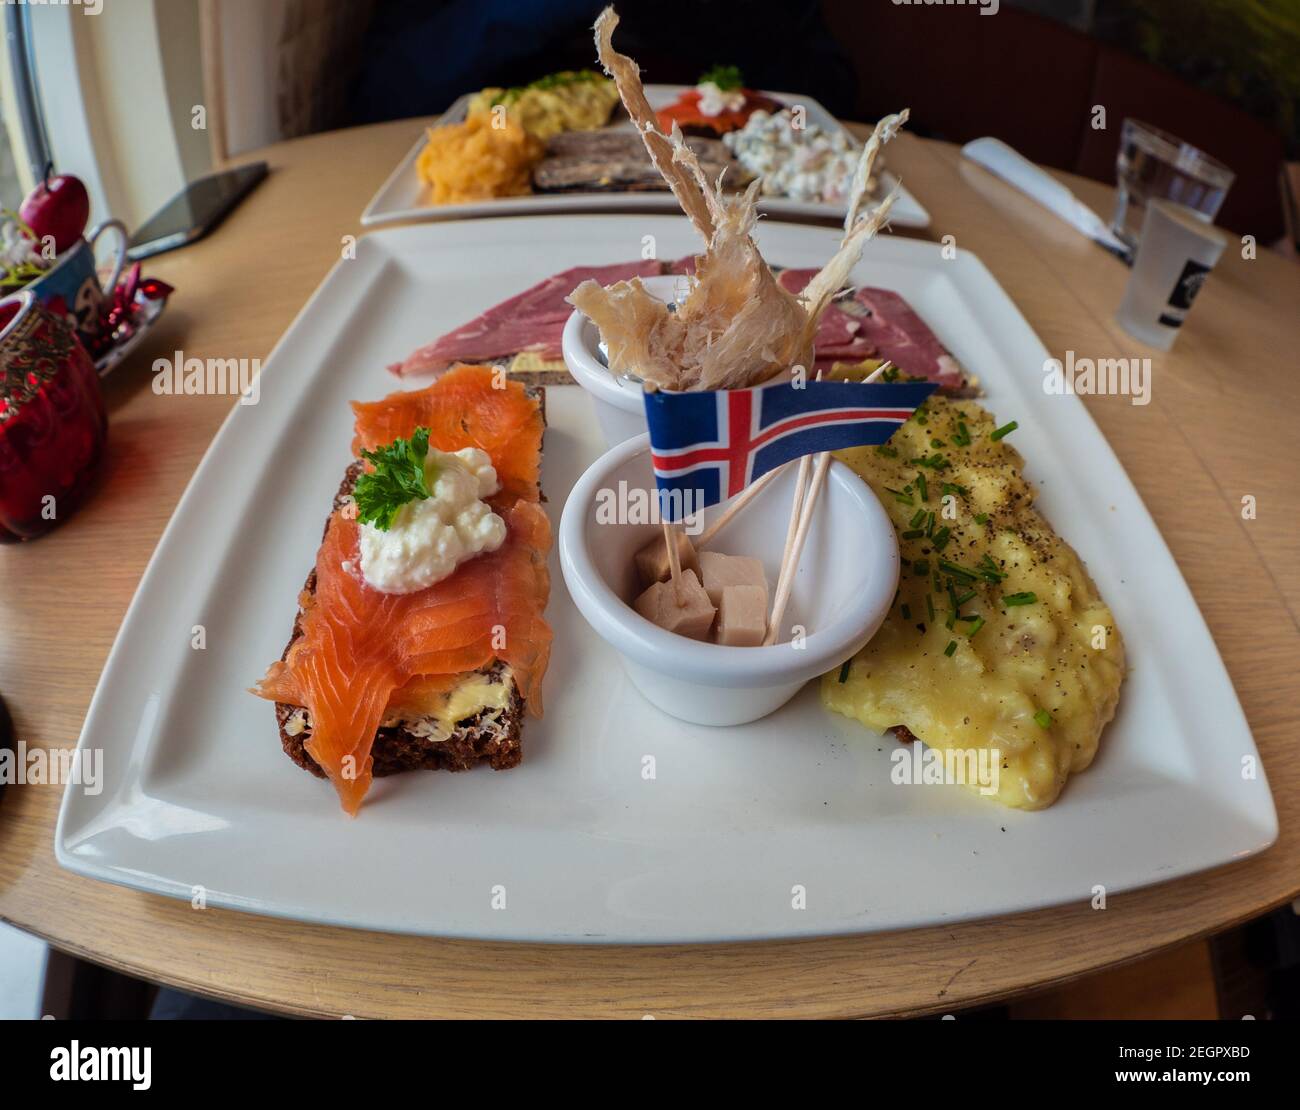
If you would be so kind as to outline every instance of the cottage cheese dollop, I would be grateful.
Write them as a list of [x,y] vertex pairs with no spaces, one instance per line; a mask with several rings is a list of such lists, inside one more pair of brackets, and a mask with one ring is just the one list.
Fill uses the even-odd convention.
[[741,111],[744,107],[747,99],[742,89],[724,90],[713,82],[703,82],[697,86],[700,96],[698,107],[701,114],[707,117],[716,117],[727,111]]
[[500,547],[506,536],[505,522],[483,501],[501,488],[488,454],[474,447],[447,454],[430,447],[425,462],[426,480],[433,496],[401,506],[387,531],[365,522],[360,525],[360,560],[362,577],[370,587],[387,593],[404,594],[424,589],[451,575],[462,562]]

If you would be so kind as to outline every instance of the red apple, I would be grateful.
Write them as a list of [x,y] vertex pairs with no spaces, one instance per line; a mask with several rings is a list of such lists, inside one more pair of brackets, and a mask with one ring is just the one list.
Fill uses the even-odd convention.
[[49,176],[52,165],[47,165],[45,179],[34,188],[24,200],[19,210],[19,216],[30,228],[39,241],[51,236],[57,254],[61,254],[78,240],[85,230],[89,216],[89,197],[84,185],[77,177],[70,175]]

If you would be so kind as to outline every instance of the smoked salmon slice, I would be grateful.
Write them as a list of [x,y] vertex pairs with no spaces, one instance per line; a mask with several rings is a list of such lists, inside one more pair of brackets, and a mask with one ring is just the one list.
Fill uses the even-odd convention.
[[460,366],[423,391],[395,394],[376,403],[356,404],[356,449],[380,446],[427,426],[432,446],[448,452],[471,446],[487,451],[503,483],[492,504],[508,525],[502,547],[464,562],[452,575],[419,592],[397,595],[373,590],[359,574],[359,524],[342,509],[331,514],[315,564],[315,590],[301,597],[300,632],[282,662],[274,663],[254,692],[263,697],[307,708],[313,727],[305,749],[333,783],[346,812],[356,815],[372,781],[371,747],[385,716],[455,683],[456,677],[500,660],[511,668],[518,691],[531,715],[541,716],[541,685],[549,657],[551,631],[542,616],[549,594],[550,523],[539,503],[540,444],[544,422],[539,406],[518,383],[501,381],[491,367]]
[[359,458],[362,448],[372,450],[409,436],[420,426],[430,428],[430,444],[444,451],[452,452],[467,447],[479,447],[491,457],[503,489],[491,501],[496,508],[520,499],[539,500],[540,452],[544,421],[539,406],[528,397],[521,383],[508,381],[504,371],[491,367],[462,364],[442,375],[435,385],[421,391],[396,392],[377,402],[353,402],[356,418],[353,451]]

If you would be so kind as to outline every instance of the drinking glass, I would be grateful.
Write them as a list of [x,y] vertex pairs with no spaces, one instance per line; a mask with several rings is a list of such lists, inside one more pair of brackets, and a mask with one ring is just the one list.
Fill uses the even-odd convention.
[[1207,223],[1212,223],[1219,211],[1235,176],[1227,166],[1175,136],[1136,119],[1124,119],[1122,126],[1120,147],[1117,157],[1118,191],[1116,209],[1111,222],[1113,232],[1133,250],[1137,247],[1148,202],[1155,199],[1166,199],[1182,206]]

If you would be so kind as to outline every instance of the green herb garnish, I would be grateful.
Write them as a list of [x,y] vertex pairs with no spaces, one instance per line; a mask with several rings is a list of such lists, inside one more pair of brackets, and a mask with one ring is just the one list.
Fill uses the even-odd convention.
[[957,564],[945,559],[939,559],[939,567],[948,573],[966,581],[975,581],[979,576],[977,573]]
[[990,433],[990,441],[998,441],[1018,428],[1018,422],[1014,420],[1003,426]]
[[911,506],[915,504],[914,498],[908,493],[888,487],[884,487],[896,500],[905,505]]
[[968,638],[972,638],[984,625],[985,619],[980,615],[959,618],[962,620],[971,624],[966,633]]
[[945,656],[950,657],[955,653],[957,646],[957,642],[954,640],[948,643],[944,651]]
[[848,680],[852,661],[852,657],[843,663],[840,669],[838,680],[839,684],[844,684]]
[[1050,728],[1054,722],[1052,717],[1048,711],[1041,709],[1034,714],[1034,720],[1041,728],[1046,729]]
[[914,465],[940,471],[947,468],[948,460],[941,454],[937,453],[933,455],[913,460]]
[[1000,571],[990,556],[986,553],[981,560],[978,569],[979,574],[988,581],[993,582],[1000,582],[1006,579],[1007,573]]
[[426,480],[425,461],[428,452],[429,428],[418,427],[409,439],[398,438],[391,444],[376,451],[362,449],[362,456],[373,465],[373,470],[359,475],[354,492],[359,521],[370,523],[385,531],[389,529],[398,510],[409,501],[427,499],[432,495]]
[[1003,599],[1003,603],[1008,606],[1023,606],[1035,603],[1038,600],[1035,592],[1030,591],[1004,595]]
[[725,91],[744,88],[743,78],[739,67],[732,65],[716,65],[702,74],[697,84],[711,83],[721,90]]

